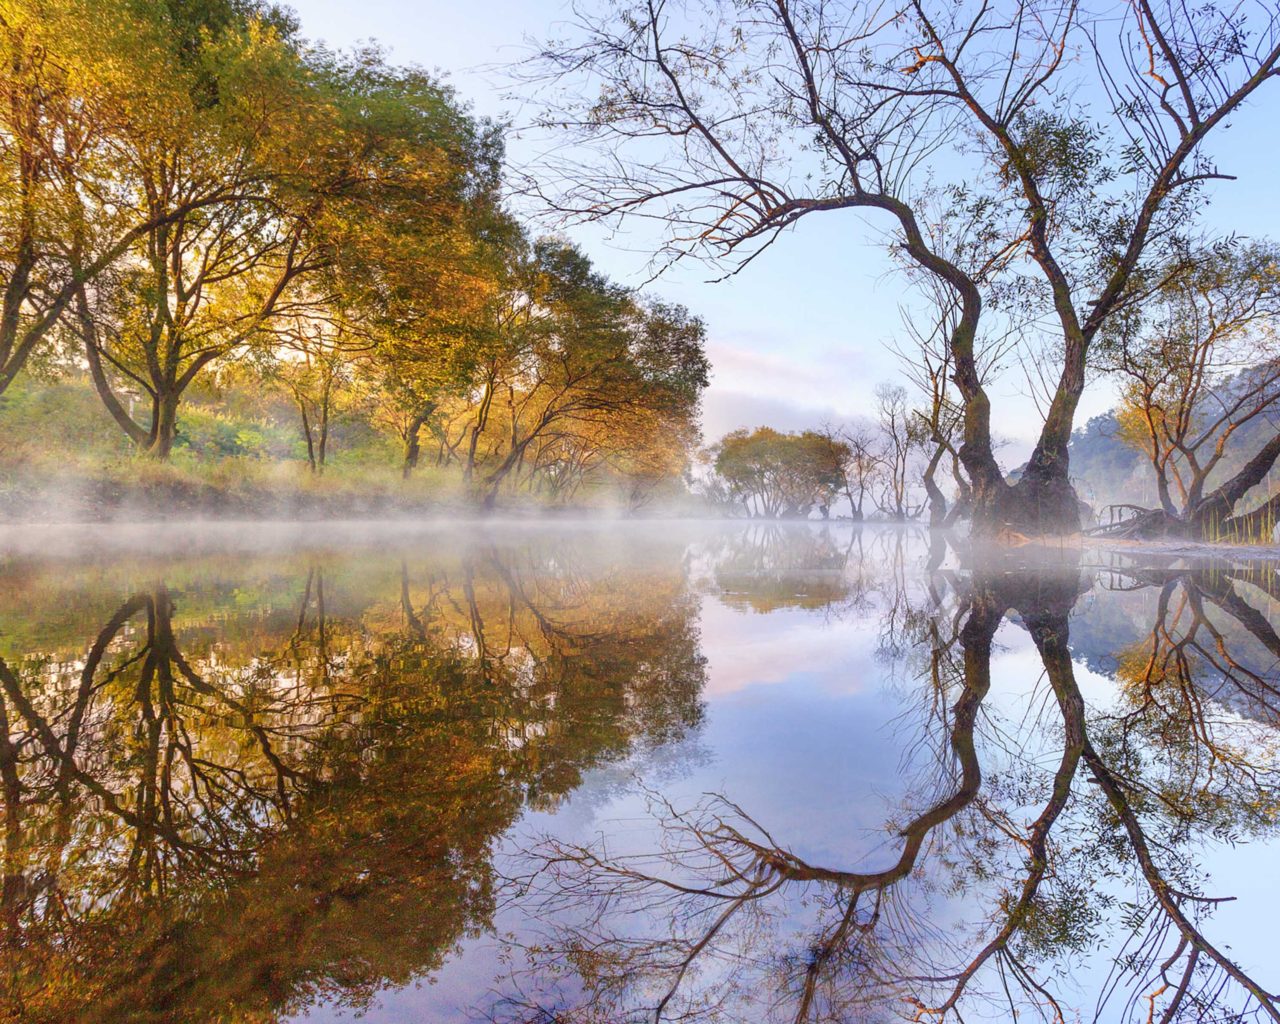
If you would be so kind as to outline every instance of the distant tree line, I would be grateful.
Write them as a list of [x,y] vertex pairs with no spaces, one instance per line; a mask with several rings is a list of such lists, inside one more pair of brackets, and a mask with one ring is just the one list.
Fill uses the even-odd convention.
[[933,478],[946,447],[935,442],[927,414],[910,406],[907,388],[883,382],[876,390],[876,420],[864,424],[830,425],[797,433],[783,433],[766,426],[730,432],[703,454],[708,473],[700,480],[702,492],[712,503],[731,513],[754,518],[807,518],[815,512],[827,519],[840,503],[848,503],[848,517],[858,522],[872,517],[899,523],[916,519],[931,502],[927,482],[939,496],[944,519],[949,505]]

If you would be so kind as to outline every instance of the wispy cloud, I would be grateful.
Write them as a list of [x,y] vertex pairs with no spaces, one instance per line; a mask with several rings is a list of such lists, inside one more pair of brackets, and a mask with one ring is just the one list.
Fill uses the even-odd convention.
[[707,394],[703,406],[703,434],[708,441],[714,441],[732,430],[768,426],[781,431],[797,431],[815,428],[827,422],[839,422],[848,418],[833,406],[811,405],[782,398],[754,393],[730,391],[713,387]]

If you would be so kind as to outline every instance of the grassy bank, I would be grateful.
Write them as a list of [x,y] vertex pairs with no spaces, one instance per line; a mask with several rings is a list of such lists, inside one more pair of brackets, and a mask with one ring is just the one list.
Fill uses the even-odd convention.
[[[236,392],[198,394],[182,408],[177,446],[168,462],[140,456],[105,410],[87,380],[66,377],[55,380],[21,379],[0,396],[0,522],[138,521],[199,518],[240,519],[395,518],[436,514],[472,514],[478,509],[457,465],[437,466],[435,443],[425,436],[420,466],[404,480],[400,444],[354,417],[333,422],[328,459],[321,474],[310,470],[304,438],[289,406],[272,397],[253,401]],[[505,514],[544,514],[550,512],[617,512],[622,507],[616,490],[585,487],[567,508],[524,490],[502,494],[499,510]]]
[[179,458],[166,464],[139,457],[124,457],[94,466],[5,465],[0,471],[0,520],[17,521],[139,520],[194,517],[251,518],[390,517],[462,508],[467,504],[458,482],[445,473],[428,469],[405,481],[390,467],[332,467],[322,476],[312,475],[305,465],[263,463],[234,457],[201,462]]
[[168,463],[138,455],[85,380],[72,378],[54,381],[20,380],[0,398],[0,520],[18,521],[139,520],[198,516],[284,518],[413,514],[464,501],[456,475],[429,466],[407,481],[401,479],[396,449],[387,440],[349,423],[337,426],[333,459],[321,476],[310,471],[301,432],[276,409],[242,408],[216,394],[190,403],[182,412],[178,445]]

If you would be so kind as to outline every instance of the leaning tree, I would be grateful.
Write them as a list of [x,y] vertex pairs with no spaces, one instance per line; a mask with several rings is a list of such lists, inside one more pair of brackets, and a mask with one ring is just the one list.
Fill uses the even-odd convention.
[[[1074,532],[1080,522],[1068,471],[1068,443],[1096,340],[1109,324],[1159,288],[1158,270],[1188,248],[1211,181],[1223,177],[1204,145],[1276,71],[1280,57],[1280,14],[1267,2],[1189,7],[1174,0],[1137,0],[1087,9],[1072,0],[1014,0],[957,5],[911,0],[895,7],[847,0],[748,0],[730,5],[694,0],[625,0],[578,11],[568,39],[548,43],[525,71],[549,85],[544,125],[572,138],[530,174],[542,194],[565,216],[609,222],[652,217],[664,228],[659,264],[689,256],[723,262],[732,273],[757,257],[788,228],[811,213],[857,209],[885,222],[894,254],[948,289],[958,309],[949,338],[953,377],[962,405],[960,457],[970,484],[975,534]],[[1053,387],[1036,448],[1016,484],[1007,481],[993,452],[991,399],[979,373],[992,306],[1018,309],[1033,344],[1055,353]],[[929,216],[939,203],[981,226],[958,245]]]

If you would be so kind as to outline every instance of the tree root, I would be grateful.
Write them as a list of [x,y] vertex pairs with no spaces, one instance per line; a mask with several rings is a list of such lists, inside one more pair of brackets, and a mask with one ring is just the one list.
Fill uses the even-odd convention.
[[1143,540],[1176,538],[1187,539],[1194,537],[1195,531],[1192,523],[1171,515],[1162,509],[1154,509],[1131,505],[1118,505],[1110,507],[1132,510],[1134,514],[1118,521],[1082,531],[1086,536],[1122,540]]
[[1275,517],[1280,507],[1280,493],[1252,511],[1218,519],[1209,514],[1178,516],[1161,509],[1154,509],[1133,505],[1114,505],[1109,508],[1130,510],[1132,514],[1123,519],[1083,531],[1085,536],[1117,540],[1178,540],[1211,543],[1266,543],[1273,540]]

